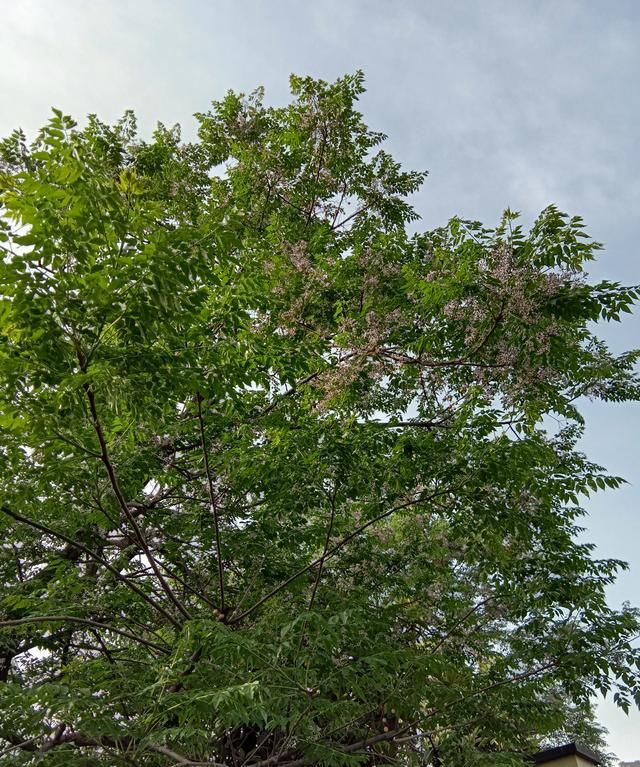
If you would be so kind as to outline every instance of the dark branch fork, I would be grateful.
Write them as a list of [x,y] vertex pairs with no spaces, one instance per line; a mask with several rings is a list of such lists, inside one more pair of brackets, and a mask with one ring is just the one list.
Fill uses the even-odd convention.
[[251,606],[238,615],[229,619],[229,623],[234,624],[239,622],[250,615],[265,603],[300,577],[324,563],[331,558],[347,544],[371,526],[401,510],[421,503],[425,503],[451,492],[451,487],[435,491],[427,496],[421,496],[393,506],[360,526],[345,536],[337,543],[325,551],[322,555],[298,570],[275,587]]
[[15,520],[40,531],[52,537],[60,540],[86,553],[89,558],[106,568],[117,580],[125,585],[171,623],[175,627],[179,629],[180,625],[170,613],[122,573],[107,560],[85,545],[61,532],[41,523],[26,517],[2,505],[0,511]]
[[[106,470],[110,484],[121,511],[131,526],[145,554],[163,591],[185,619],[190,620],[191,616],[185,606],[176,596],[163,575],[130,508],[121,490],[113,464],[111,459],[98,413],[94,391],[89,382],[84,382],[83,387],[89,406],[93,427],[99,442],[101,458]],[[76,349],[80,369],[84,373],[88,372],[87,361],[78,343]]]

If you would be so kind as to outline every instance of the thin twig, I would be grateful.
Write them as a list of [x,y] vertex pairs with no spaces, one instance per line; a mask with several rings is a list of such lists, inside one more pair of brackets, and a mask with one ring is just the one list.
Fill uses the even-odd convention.
[[308,610],[312,609],[314,603],[328,550],[335,520],[336,508],[337,483],[330,497],[331,508],[331,512],[329,524],[327,530],[322,554],[313,587],[309,603]]
[[356,216],[360,214],[365,212],[372,207],[373,203],[371,202],[359,208],[354,212],[338,223],[331,226],[331,231],[335,231],[340,228],[351,220]]

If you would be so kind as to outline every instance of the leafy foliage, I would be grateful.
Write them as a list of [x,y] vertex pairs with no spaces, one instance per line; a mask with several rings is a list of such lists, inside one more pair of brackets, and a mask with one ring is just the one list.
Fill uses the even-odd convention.
[[617,402],[638,399],[637,351],[614,357],[593,331],[597,320],[617,320],[638,299],[638,290],[610,282],[590,284],[583,269],[598,249],[577,218],[548,207],[526,234],[510,210],[494,230],[459,218],[432,232],[412,233],[416,214],[407,200],[425,175],[404,171],[380,146],[385,136],[368,130],[355,106],[364,86],[360,73],[331,83],[292,77],[293,101],[283,108],[265,107],[260,90],[249,97],[232,93],[199,117],[199,141],[183,143],[178,129],[160,125],[150,141],[138,139],[132,113],[112,127],[91,116],[83,129],[57,111],[31,145],[18,130],[1,144],[0,389],[0,579],[0,691],[2,764],[125,765],[213,764],[252,767],[367,764],[480,765],[516,764],[577,714],[588,717],[591,694],[611,691],[623,709],[639,701],[636,611],[608,608],[603,591],[625,563],[593,558],[593,546],[576,542],[581,498],[621,483],[575,449],[583,426],[577,403],[585,396]]

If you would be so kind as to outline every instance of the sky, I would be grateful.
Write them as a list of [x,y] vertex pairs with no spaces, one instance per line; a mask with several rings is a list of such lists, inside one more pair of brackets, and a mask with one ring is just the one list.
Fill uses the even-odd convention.
[[[584,219],[592,236],[607,246],[591,270],[593,278],[640,284],[640,266],[635,238],[640,208],[640,85],[640,3],[635,0],[459,0],[261,0],[0,0],[0,137],[20,125],[30,136],[48,119],[52,105],[79,119],[94,111],[104,120],[116,120],[128,107],[136,110],[142,132],[150,131],[158,120],[170,125],[179,121],[187,138],[194,136],[193,112],[202,111],[229,89],[247,92],[264,84],[268,103],[281,104],[287,101],[290,73],[331,79],[362,68],[368,89],[360,104],[370,127],[388,134],[387,147],[405,167],[430,171],[423,190],[413,198],[424,228],[434,228],[455,214],[494,225],[505,207],[521,211],[526,224],[550,202]],[[631,567],[608,592],[611,604],[640,603],[640,519],[636,511],[640,495],[640,404],[585,405],[588,426],[582,446],[589,457],[629,480],[628,486],[589,500],[584,538],[597,544],[597,556],[623,558]],[[640,712],[626,716],[607,702],[599,706],[599,718],[610,730],[610,745],[622,760],[640,759]],[[620,326],[603,328],[603,334],[617,352],[639,344],[640,313]]]

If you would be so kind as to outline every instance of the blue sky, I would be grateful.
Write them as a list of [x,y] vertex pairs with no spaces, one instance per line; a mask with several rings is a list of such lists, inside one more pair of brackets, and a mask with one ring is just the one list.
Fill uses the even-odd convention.
[[[9,0],[2,4],[0,90],[0,136],[21,125],[31,135],[57,106],[78,119],[93,111],[109,121],[133,107],[145,132],[158,121],[183,124],[185,136],[194,135],[193,115],[230,88],[247,91],[264,84],[269,102],[282,103],[287,99],[289,73],[308,74],[328,80],[362,67],[369,87],[361,102],[368,124],[389,134],[388,148],[407,167],[430,170],[430,177],[414,201],[426,229],[440,224],[455,214],[493,224],[506,206],[521,211],[526,223],[549,202],[584,217],[592,236],[606,245],[592,276],[640,284],[640,266],[635,238],[640,208],[640,86],[640,3],[634,1],[470,0],[459,1],[295,0],[134,0]],[[630,480],[627,487],[590,500],[586,537],[598,544],[598,555],[625,558],[632,567],[610,591],[611,603],[640,603],[640,519],[635,509],[640,499],[639,405],[586,405],[588,427],[583,447],[590,457]],[[606,702],[600,708],[600,718],[610,730],[610,744],[622,759],[640,758],[640,714],[623,715]],[[604,328],[604,334],[616,350],[639,344],[640,314],[620,327]]]

